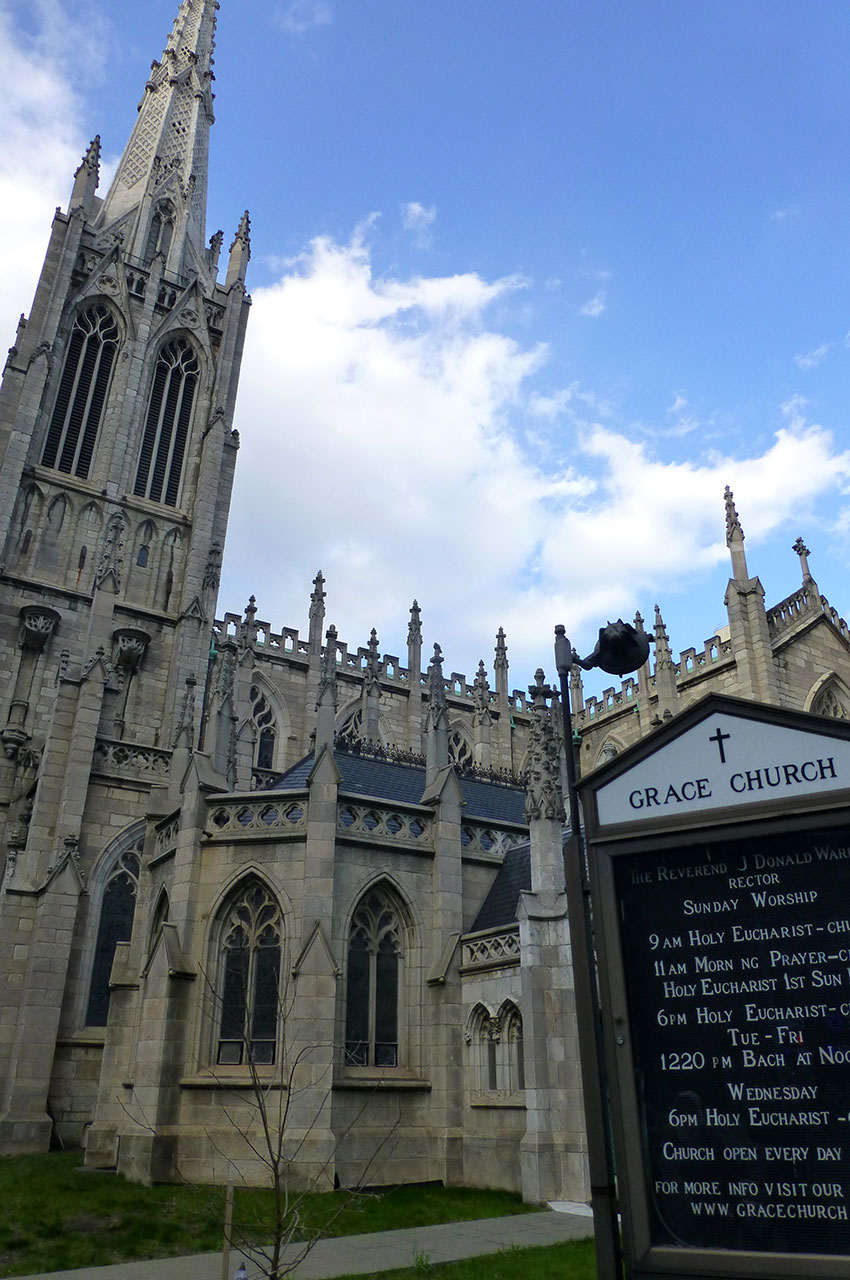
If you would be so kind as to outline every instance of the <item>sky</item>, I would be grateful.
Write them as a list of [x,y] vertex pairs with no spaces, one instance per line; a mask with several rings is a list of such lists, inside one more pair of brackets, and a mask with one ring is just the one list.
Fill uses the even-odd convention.
[[[507,631],[511,687],[525,688],[538,665],[552,672],[552,629],[560,621],[581,652],[592,650],[599,625],[661,606],[674,652],[702,644],[726,621],[725,485],[733,487],[752,574],[760,576],[770,606],[801,584],[793,542],[802,534],[820,590],[846,615],[850,520],[850,188],[848,184],[850,7],[833,0],[598,0],[220,0],[208,230],[225,229],[225,249],[246,206],[252,214],[251,313],[236,419],[241,445],[219,607],[237,613],[254,593],[262,620],[306,630],[311,582],[320,567],[327,578],[327,619],[353,649],[376,627],[382,650],[405,657],[408,608],[418,598],[426,646],[441,643],[448,673],[491,667],[496,629]],[[0,343],[30,304],[55,205],[67,206],[73,172],[91,136],[103,135],[104,188],[128,138],[151,60],[162,52],[179,0],[0,0],[0,74],[6,90],[0,124]],[[598,693],[610,679],[590,675],[585,688]]]

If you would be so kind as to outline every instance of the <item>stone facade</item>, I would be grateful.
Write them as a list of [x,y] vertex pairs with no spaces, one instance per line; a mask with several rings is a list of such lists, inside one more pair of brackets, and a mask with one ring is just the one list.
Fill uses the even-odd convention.
[[[588,1197],[562,849],[564,822],[558,706],[541,671],[529,691],[510,691],[506,635],[496,635],[492,676],[482,661],[474,678],[444,671],[440,647],[423,663],[421,613],[413,601],[405,658],[381,652],[377,634],[350,648],[326,622],[325,579],[315,576],[306,632],[261,621],[253,598],[243,613],[214,614],[238,440],[231,426],[248,310],[249,217],[240,219],[223,282],[218,279],[221,233],[204,243],[206,164],[216,0],[183,0],[168,46],[147,83],[137,124],[107,195],[98,198],[99,141],[82,158],[67,211],[57,212],[35,301],[8,356],[0,398],[0,673],[2,680],[0,787],[0,1153],[45,1151],[53,1138],[84,1146],[90,1167],[116,1167],[135,1179],[265,1177],[256,1147],[258,1091],[272,1102],[297,1179],[319,1185],[439,1180],[520,1189],[529,1200]],[[850,633],[810,575],[807,548],[797,542],[803,584],[773,609],[747,566],[741,524],[727,491],[728,629],[674,658],[660,610],[654,611],[654,662],[599,698],[586,698],[576,668],[571,693],[582,773],[620,752],[711,690],[845,718],[850,712]]]

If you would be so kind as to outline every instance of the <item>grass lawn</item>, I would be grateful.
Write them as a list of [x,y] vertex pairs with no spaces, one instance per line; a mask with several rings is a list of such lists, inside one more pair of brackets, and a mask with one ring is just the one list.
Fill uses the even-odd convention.
[[[224,1188],[177,1185],[139,1186],[112,1175],[83,1171],[81,1152],[63,1152],[40,1157],[0,1157],[0,1277],[100,1265],[123,1261],[221,1250]],[[299,1209],[308,1229],[318,1229],[322,1235],[345,1235],[535,1211],[507,1192],[451,1189],[430,1185],[397,1188],[377,1194],[335,1192],[306,1197]],[[234,1217],[255,1240],[268,1239],[272,1208],[271,1194],[262,1189],[236,1189]]]
[[[591,1239],[544,1247],[519,1248],[453,1263],[430,1265],[424,1257],[417,1266],[380,1273],[376,1280],[457,1280],[531,1280],[595,1280],[596,1272],[594,1245]],[[342,1278],[342,1280],[363,1280],[363,1276]]]

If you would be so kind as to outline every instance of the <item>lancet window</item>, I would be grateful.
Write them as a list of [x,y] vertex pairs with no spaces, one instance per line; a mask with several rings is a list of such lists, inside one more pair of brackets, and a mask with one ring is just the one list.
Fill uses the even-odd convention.
[[103,304],[90,307],[78,314],[72,328],[57,395],[41,461],[42,465],[84,478],[88,477],[117,351],[119,338],[117,322],[108,308]]
[[218,995],[220,1002],[220,1017],[216,1059],[219,1065],[239,1065],[266,1066],[274,1064],[277,1054],[283,926],[279,906],[265,885],[258,881],[251,881],[226,908],[221,918],[218,972]]
[[133,926],[144,837],[143,832],[137,836],[132,845],[118,856],[107,878],[102,899],[85,1022],[90,1026],[106,1026],[110,999],[110,977],[117,943],[130,941]]
[[164,346],[156,362],[142,446],[134,489],[136,495],[172,506],[178,503],[186,447],[199,377],[199,361],[190,344],[184,338],[175,338]]
[[255,758],[255,768],[271,771],[274,767],[276,736],[275,718],[273,711],[264,692],[259,685],[252,685],[250,692],[253,721],[257,731],[257,740]]
[[472,1088],[476,1093],[499,1095],[504,1097],[523,1091],[525,1087],[522,1017],[517,1007],[507,1001],[497,1015],[492,1015],[482,1006],[476,1007],[470,1020],[467,1041],[469,1045]]
[[401,993],[403,952],[403,926],[398,909],[387,893],[375,888],[363,898],[354,913],[349,934],[346,1004],[345,1065],[356,1067],[395,1068],[400,1062]]

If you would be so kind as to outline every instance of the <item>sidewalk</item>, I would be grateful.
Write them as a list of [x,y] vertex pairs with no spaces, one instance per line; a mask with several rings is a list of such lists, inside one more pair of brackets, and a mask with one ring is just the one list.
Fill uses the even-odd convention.
[[[551,1211],[319,1240],[299,1267],[289,1274],[297,1280],[322,1280],[349,1275],[376,1275],[383,1271],[413,1265],[417,1257],[426,1256],[430,1263],[454,1261],[511,1248],[554,1244],[593,1236],[592,1218],[583,1206],[570,1206],[575,1212],[560,1211]],[[221,1253],[133,1262],[27,1277],[21,1280],[194,1280],[221,1280]],[[231,1252],[229,1279],[233,1276],[241,1260],[239,1252]],[[257,1274],[246,1259],[249,1280]]]

